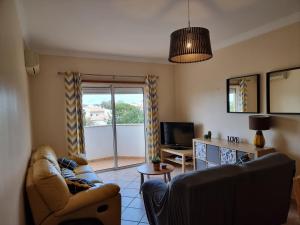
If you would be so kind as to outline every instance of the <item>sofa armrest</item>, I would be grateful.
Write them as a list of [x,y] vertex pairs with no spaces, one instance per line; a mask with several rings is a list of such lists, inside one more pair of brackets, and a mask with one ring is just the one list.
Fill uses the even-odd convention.
[[64,208],[59,211],[55,212],[55,216],[63,216],[93,204],[100,203],[106,200],[114,197],[118,195],[120,190],[119,186],[114,184],[104,184],[104,185],[97,187],[88,189],[88,190],[80,192],[70,197],[70,198],[68,202]]

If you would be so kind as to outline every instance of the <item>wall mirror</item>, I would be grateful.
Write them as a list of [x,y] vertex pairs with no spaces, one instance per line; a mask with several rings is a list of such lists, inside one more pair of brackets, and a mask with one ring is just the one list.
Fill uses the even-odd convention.
[[300,67],[291,68],[282,70],[274,71],[267,73],[267,88],[266,86],[267,92],[267,113],[274,114],[300,114]]
[[240,77],[236,77],[227,79],[226,84],[227,82],[227,113],[260,113],[260,77],[258,73],[254,75],[244,76]]

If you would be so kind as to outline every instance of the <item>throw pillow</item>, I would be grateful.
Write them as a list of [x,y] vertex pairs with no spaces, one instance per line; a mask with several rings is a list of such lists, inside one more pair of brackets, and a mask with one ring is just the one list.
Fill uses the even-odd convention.
[[93,183],[86,181],[88,180],[77,178],[69,178],[64,180],[66,181],[66,182],[70,192],[73,194],[75,194],[81,191],[83,191],[95,186]]
[[62,168],[66,168],[72,170],[74,170],[77,166],[78,168],[78,164],[74,161],[64,157],[60,158],[59,157],[58,162],[60,167]]
[[66,168],[62,168],[61,170],[61,174],[65,179],[72,178],[76,178],[76,177],[75,173],[71,170]]

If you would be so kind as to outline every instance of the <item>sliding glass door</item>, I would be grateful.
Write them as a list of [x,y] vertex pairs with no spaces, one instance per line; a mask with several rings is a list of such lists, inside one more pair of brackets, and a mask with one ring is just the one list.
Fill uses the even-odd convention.
[[93,88],[84,88],[83,96],[82,98],[83,112],[84,132],[85,140],[86,158],[90,161],[92,166],[95,170],[99,170],[105,168],[112,168],[116,166],[115,162],[114,139],[114,135],[112,123],[112,97],[110,88],[101,87]]
[[133,165],[145,162],[145,138],[144,115],[144,100],[143,87],[128,87],[124,86],[120,87],[111,86],[107,87],[98,85],[89,86],[88,84],[84,84],[83,93],[84,128],[85,136],[85,144],[86,154],[91,166],[96,170],[109,169]]
[[118,166],[126,166],[145,162],[145,146],[144,107],[143,88],[134,88],[114,88],[115,111],[116,125],[117,149],[117,156]]

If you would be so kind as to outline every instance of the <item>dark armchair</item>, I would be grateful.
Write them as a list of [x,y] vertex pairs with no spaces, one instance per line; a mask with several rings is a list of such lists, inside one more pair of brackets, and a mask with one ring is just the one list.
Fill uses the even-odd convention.
[[191,172],[177,176],[168,184],[155,180],[147,181],[142,187],[143,197],[148,218],[150,225],[251,225],[255,224],[260,225],[280,225],[286,222],[289,209],[293,177],[295,172],[295,162],[283,154],[273,153],[247,163],[241,166],[233,165],[229,165],[207,169],[208,170]]

